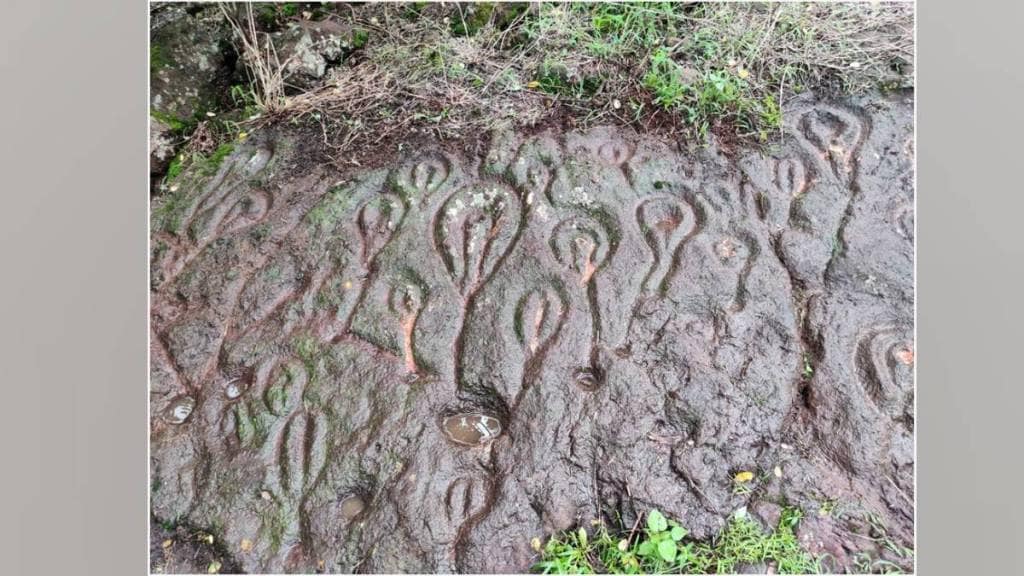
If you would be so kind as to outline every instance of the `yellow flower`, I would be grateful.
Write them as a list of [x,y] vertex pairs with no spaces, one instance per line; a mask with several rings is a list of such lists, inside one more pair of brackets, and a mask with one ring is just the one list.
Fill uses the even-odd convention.
[[738,73],[739,77],[743,79],[747,78],[749,76],[749,72],[748,70],[744,68],[739,68]]
[[743,483],[748,482],[754,478],[753,472],[747,471],[742,471],[737,473],[734,478],[736,482]]

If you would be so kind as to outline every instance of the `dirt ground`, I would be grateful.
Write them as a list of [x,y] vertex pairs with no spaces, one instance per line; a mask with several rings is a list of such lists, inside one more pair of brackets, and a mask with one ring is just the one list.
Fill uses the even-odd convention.
[[[530,540],[597,520],[627,528],[653,507],[678,520],[696,539],[712,538],[739,508],[773,526],[783,505],[801,507],[800,542],[834,571],[858,571],[880,559],[911,570],[914,527],[914,204],[913,93],[906,91],[842,101],[796,100],[785,110],[783,142],[768,149],[705,147],[610,127],[578,131],[497,132],[453,143],[418,139],[347,171],[317,161],[313,135],[301,126],[267,129],[238,144],[215,168],[193,165],[176,182],[176,195],[155,199],[152,226],[151,441],[152,570],[274,572],[525,572],[537,559]],[[736,483],[739,471],[755,472],[751,483]]]

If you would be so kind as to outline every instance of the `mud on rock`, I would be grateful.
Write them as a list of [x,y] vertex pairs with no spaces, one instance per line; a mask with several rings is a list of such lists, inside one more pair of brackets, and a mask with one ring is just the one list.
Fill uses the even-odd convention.
[[[826,501],[875,514],[895,540],[912,542],[913,527],[913,125],[907,99],[874,97],[854,102],[800,101],[788,110],[784,142],[773,150],[723,152],[714,145],[694,151],[606,127],[584,132],[492,135],[479,155],[443,147],[416,147],[378,167],[347,175],[305,163],[287,132],[255,137],[235,151],[212,177],[184,176],[185,200],[173,223],[153,216],[151,381],[152,509],[156,521],[182,521],[214,533],[243,571],[524,572],[535,560],[530,540],[598,519],[627,527],[653,507],[678,520],[697,538],[710,538],[740,506],[769,523],[781,504],[800,506],[810,517],[802,528],[804,543],[844,568],[872,542],[857,536],[857,514],[820,514]],[[740,471],[756,472],[749,489],[738,489],[733,477]]]

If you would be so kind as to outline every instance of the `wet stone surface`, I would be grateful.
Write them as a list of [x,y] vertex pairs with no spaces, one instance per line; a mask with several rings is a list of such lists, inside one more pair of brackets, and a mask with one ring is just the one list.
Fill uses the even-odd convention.
[[445,418],[442,422],[442,429],[449,440],[457,445],[473,447],[479,447],[485,445],[499,436],[501,432],[501,422],[496,418],[480,414],[458,414]]
[[[744,506],[762,521],[787,502],[815,517],[804,529],[815,544],[844,563],[872,542],[848,535],[846,515],[817,516],[824,501],[878,514],[892,538],[910,543],[913,536],[913,112],[905,96],[849,102],[798,101],[787,110],[785,140],[770,150],[688,149],[615,129],[529,134],[500,133],[461,148],[417,144],[375,166],[344,174],[309,161],[288,132],[254,137],[236,150],[212,177],[185,173],[175,219],[154,216],[152,264],[152,512],[156,522],[183,521],[211,532],[244,571],[348,572],[525,571],[536,560],[529,540],[598,519],[628,524],[654,506],[704,539],[718,532],[733,511]],[[733,476],[751,470],[756,478],[738,490]]]

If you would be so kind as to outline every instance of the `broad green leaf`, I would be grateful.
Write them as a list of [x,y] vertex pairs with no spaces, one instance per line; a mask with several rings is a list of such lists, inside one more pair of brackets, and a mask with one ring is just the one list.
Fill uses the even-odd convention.
[[652,554],[654,550],[654,544],[649,540],[645,540],[640,544],[638,549],[638,553],[643,556],[648,556]]
[[674,541],[678,541],[682,539],[686,534],[686,530],[680,526],[676,526],[672,527],[671,532],[671,536]]
[[663,515],[656,509],[652,509],[649,514],[647,522],[647,525],[650,530],[654,532],[659,532],[667,530],[667,521]]
[[662,559],[668,562],[674,562],[677,552],[677,548],[675,542],[670,539],[664,539],[658,545],[658,552]]

